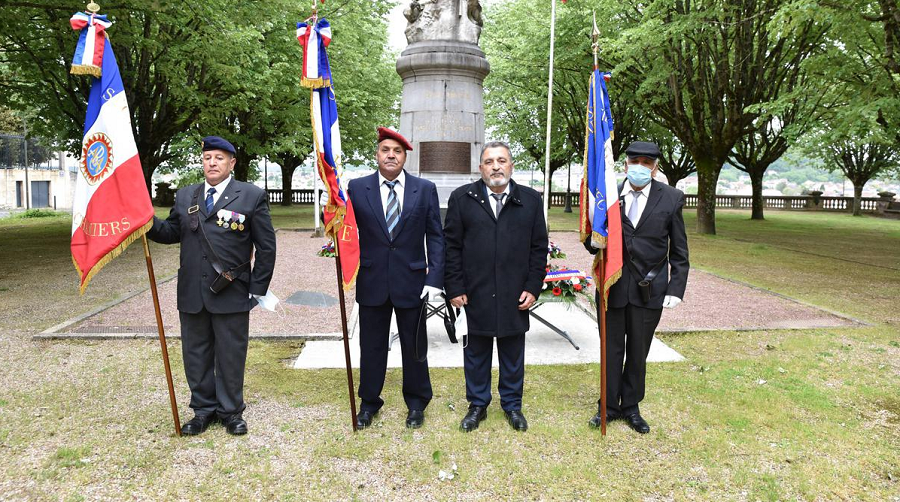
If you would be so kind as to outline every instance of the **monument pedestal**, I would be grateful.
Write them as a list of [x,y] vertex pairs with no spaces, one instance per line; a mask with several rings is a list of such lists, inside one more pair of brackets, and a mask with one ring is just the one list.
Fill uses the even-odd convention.
[[489,74],[490,68],[484,54],[476,44],[449,40],[425,40],[410,44],[402,53],[396,64],[396,69],[403,80],[400,131],[413,145],[413,151],[409,152],[405,167],[409,172],[435,182],[441,205],[445,205],[450,193],[457,187],[480,177],[478,169],[480,151],[484,142],[483,80]]

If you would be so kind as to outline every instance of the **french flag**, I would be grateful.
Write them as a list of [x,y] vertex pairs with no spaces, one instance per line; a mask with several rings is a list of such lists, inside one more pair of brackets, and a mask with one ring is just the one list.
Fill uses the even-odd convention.
[[102,59],[99,63],[103,73],[97,78],[93,78],[85,121],[81,160],[74,193],[71,244],[72,259],[80,278],[80,292],[84,292],[90,281],[104,265],[120,254],[130,243],[139,238],[152,227],[154,211],[144,180],[142,169],[132,130],[130,113],[117,63],[110,42],[103,36]]
[[[592,246],[601,250],[594,262],[593,271],[598,290],[607,298],[610,287],[621,277],[623,261],[622,223],[611,143],[612,139],[613,121],[606,84],[609,74],[594,69],[590,78],[586,121],[587,135],[587,143],[584,158],[584,171],[580,195],[580,230],[582,242],[590,239]],[[600,257],[605,256],[605,269],[600,271]]]
[[312,29],[307,23],[297,23],[297,38],[303,48],[304,64],[301,85],[311,88],[311,118],[319,175],[329,192],[329,199],[324,208],[325,232],[333,237],[341,267],[343,288],[348,291],[353,288],[359,267],[360,254],[357,228],[352,204],[341,187],[340,172],[341,143],[336,98],[332,87],[331,72],[325,48],[331,41],[331,27],[325,19],[320,19]]

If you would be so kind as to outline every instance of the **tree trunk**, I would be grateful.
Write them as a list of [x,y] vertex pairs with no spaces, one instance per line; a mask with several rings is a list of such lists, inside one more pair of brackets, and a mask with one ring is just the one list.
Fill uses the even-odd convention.
[[863,188],[865,183],[854,183],[854,193],[852,211],[853,216],[861,216],[861,200]]
[[297,166],[295,165],[291,166],[286,163],[282,163],[281,167],[282,179],[282,197],[281,206],[292,206],[292,179],[293,173]]
[[247,182],[250,169],[250,162],[253,160],[254,156],[249,154],[244,148],[236,148],[236,155],[235,153],[236,162],[233,174],[235,179]]
[[695,158],[698,177],[697,233],[701,234],[716,235],[715,217],[716,191],[718,177],[721,167],[713,159],[707,158]]
[[764,172],[760,172],[750,173],[752,192],[752,205],[751,220],[764,220],[763,187],[763,182]]

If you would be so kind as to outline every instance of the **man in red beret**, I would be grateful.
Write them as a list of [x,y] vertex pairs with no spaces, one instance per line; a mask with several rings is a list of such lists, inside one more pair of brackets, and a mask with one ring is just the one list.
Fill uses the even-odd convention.
[[357,278],[356,300],[359,305],[360,347],[360,382],[358,392],[361,402],[357,423],[358,428],[367,428],[384,403],[380,396],[386,372],[392,314],[396,317],[403,367],[403,394],[408,410],[405,426],[418,429],[424,422],[424,411],[433,396],[425,353],[427,346],[424,327],[419,329],[421,307],[424,301],[437,299],[442,292],[444,269],[444,242],[436,188],[433,182],[409,174],[403,169],[407,151],[413,149],[408,140],[395,131],[383,127],[378,129],[378,144],[376,152],[378,172],[349,182],[348,191],[356,215],[360,247],[360,267]]

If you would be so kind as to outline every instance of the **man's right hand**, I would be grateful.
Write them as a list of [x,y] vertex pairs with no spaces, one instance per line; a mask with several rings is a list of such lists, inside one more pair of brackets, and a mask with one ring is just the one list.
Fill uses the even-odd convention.
[[463,306],[467,305],[468,301],[467,299],[467,295],[463,294],[453,298],[450,301],[451,305],[456,308],[462,308]]

